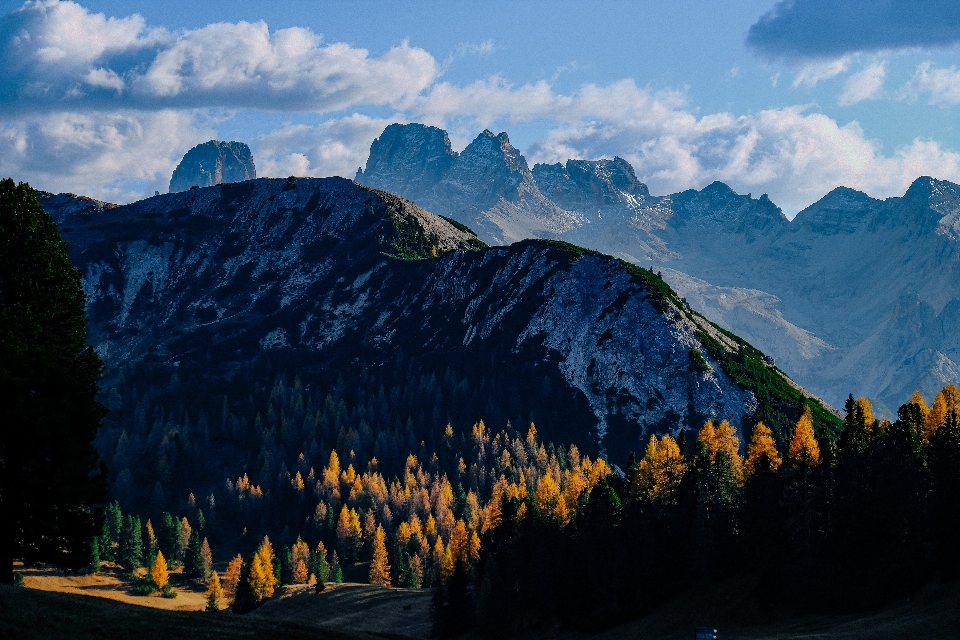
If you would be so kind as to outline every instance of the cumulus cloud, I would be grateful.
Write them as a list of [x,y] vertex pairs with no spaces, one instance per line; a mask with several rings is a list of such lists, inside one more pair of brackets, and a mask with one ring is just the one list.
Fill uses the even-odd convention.
[[886,72],[886,66],[884,62],[876,62],[847,78],[843,91],[839,97],[839,104],[845,106],[855,104],[861,101],[878,97],[884,83]]
[[185,151],[195,144],[215,137],[215,130],[203,124],[191,113],[167,110],[152,112],[125,111],[106,113],[77,112],[49,113],[6,119],[0,126],[0,175],[31,183],[36,188],[57,192],[67,191],[120,203],[141,199],[157,191],[166,192],[173,169]]
[[336,175],[352,179],[357,169],[365,164],[371,143],[389,124],[404,120],[400,114],[392,118],[379,119],[357,114],[339,119],[332,119],[315,126],[299,124],[290,124],[256,138],[251,145],[258,169],[258,175],[274,177],[297,176],[331,176]]
[[358,104],[402,106],[433,82],[440,70],[432,55],[405,42],[374,58],[367,50],[340,43],[326,44],[310,29],[292,28],[271,31],[265,22],[218,23],[180,33],[148,28],[140,15],[111,19],[70,2],[39,0],[28,3],[0,20],[0,108],[7,110],[68,109],[81,107],[158,109],[214,106],[271,110],[336,111]]
[[748,29],[747,44],[765,57],[790,59],[837,58],[854,53],[899,50],[913,48],[927,49],[948,47],[960,43],[960,4],[953,0],[890,0],[881,2],[876,0],[781,0]]
[[913,77],[899,92],[899,98],[916,99],[926,94],[930,105],[947,105],[960,104],[960,72],[954,67],[937,69],[932,67],[932,63],[928,61],[919,65]]

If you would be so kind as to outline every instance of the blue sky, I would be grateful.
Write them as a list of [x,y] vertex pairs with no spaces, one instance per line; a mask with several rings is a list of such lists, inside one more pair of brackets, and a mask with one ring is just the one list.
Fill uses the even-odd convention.
[[458,150],[485,128],[506,132],[531,163],[620,155],[630,161],[654,193],[662,194],[724,180],[740,193],[767,194],[790,216],[840,184],[880,197],[900,195],[914,178],[924,174],[960,182],[960,131],[955,122],[960,103],[960,3],[939,1],[818,0],[717,2],[446,2],[298,1],[116,2],[0,2],[0,173],[51,191],[73,191],[123,203],[166,189],[171,171],[187,148],[213,137],[250,143],[260,175],[351,175],[365,160],[370,143],[390,121],[416,121],[445,127]]

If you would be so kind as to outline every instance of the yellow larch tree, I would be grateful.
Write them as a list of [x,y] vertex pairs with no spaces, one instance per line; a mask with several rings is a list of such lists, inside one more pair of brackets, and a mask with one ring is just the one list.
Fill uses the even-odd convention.
[[169,573],[167,563],[162,553],[159,549],[151,569],[151,577],[157,589],[162,590],[169,582]]
[[920,434],[921,438],[925,444],[929,444],[930,439],[943,424],[947,415],[947,400],[942,390],[937,395],[925,418]]
[[218,611],[225,598],[225,593],[221,583],[221,579],[216,571],[213,571],[207,581],[207,611]]
[[686,470],[686,466],[676,440],[667,433],[659,439],[655,434],[650,437],[643,459],[640,461],[634,483],[633,494],[655,503],[672,503],[680,483]]
[[266,535],[251,562],[249,584],[256,600],[260,601],[272,597],[277,583],[273,568],[274,552],[269,539]]
[[[299,584],[306,584],[309,580],[309,573],[308,568],[310,560],[310,552],[309,547],[300,536],[291,548],[291,563],[294,568],[294,583]],[[303,573],[302,578],[298,572],[302,563],[303,569]]]
[[805,466],[814,466],[820,463],[820,455],[819,446],[815,436],[811,410],[807,405],[798,421],[789,444],[787,457],[790,464],[796,467]]
[[747,457],[745,463],[745,474],[749,476],[755,472],[758,464],[765,464],[770,471],[776,471],[782,465],[782,460],[778,451],[771,430],[762,422],[758,422],[754,428],[747,451]]
[[708,420],[698,434],[698,438],[706,447],[709,453],[711,461],[715,461],[718,453],[722,452],[726,454],[730,463],[733,476],[738,483],[742,484],[744,478],[743,459],[739,454],[740,440],[734,427],[726,420],[722,420],[719,425],[714,426],[713,422]]
[[390,566],[388,562],[388,555],[385,538],[386,538],[382,525],[378,525],[374,535],[373,546],[373,557],[370,567],[369,580],[370,584],[382,586],[391,586]]
[[231,602],[235,597],[237,587],[239,583],[240,576],[243,560],[239,554],[229,562],[222,582],[225,595]]

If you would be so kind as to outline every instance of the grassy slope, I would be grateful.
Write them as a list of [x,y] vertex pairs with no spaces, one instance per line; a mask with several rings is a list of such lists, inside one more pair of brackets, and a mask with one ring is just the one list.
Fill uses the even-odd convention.
[[190,638],[194,640],[272,639],[297,640],[360,640],[378,637],[374,635],[326,630],[315,626],[272,620],[266,620],[224,612],[216,613],[165,611],[98,598],[0,585],[0,638],[15,638],[23,640],[70,639],[161,638]]

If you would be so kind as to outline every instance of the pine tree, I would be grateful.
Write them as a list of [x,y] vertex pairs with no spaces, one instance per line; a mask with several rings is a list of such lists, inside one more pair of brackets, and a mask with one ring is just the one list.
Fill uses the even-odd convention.
[[202,547],[199,535],[196,531],[191,531],[186,550],[183,557],[184,569],[184,573],[189,576],[195,578],[203,578],[202,557]]
[[330,566],[327,561],[326,557],[327,553],[325,548],[322,542],[319,542],[313,557],[312,567],[318,583],[324,584],[329,580],[330,574]]
[[139,517],[127,515],[124,519],[119,538],[117,553],[117,562],[128,571],[132,571],[143,566],[142,528]]
[[158,552],[151,570],[151,577],[155,585],[158,590],[162,590],[169,584],[169,577],[168,566],[161,550]]
[[93,574],[98,573],[101,569],[101,561],[99,545],[99,536],[94,536],[92,540],[91,547],[90,570]]
[[334,550],[332,558],[331,573],[333,577],[333,581],[338,584],[343,583],[343,576],[342,569],[340,565],[338,555]]
[[207,605],[206,610],[211,612],[220,610],[220,604],[224,599],[224,591],[219,576],[214,570],[207,581]]
[[[0,386],[4,394],[0,409],[0,485],[2,492],[0,511],[0,583],[14,584],[13,561],[18,558],[28,563],[43,562],[77,570],[90,562],[89,542],[98,531],[93,505],[101,503],[106,492],[107,473],[93,444],[106,410],[96,400],[103,362],[89,345],[81,273],[73,267],[65,244],[52,217],[44,211],[31,186],[7,179],[0,181]],[[100,541],[103,550],[109,545],[106,539]]]
[[374,535],[373,554],[373,558],[370,565],[369,580],[370,584],[384,586],[391,586],[390,568],[388,561],[388,553],[386,548],[385,535],[382,525],[379,524]]

